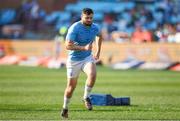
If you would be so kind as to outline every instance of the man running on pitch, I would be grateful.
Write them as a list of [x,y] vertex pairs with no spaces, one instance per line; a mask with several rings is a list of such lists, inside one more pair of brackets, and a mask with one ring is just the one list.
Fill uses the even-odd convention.
[[[69,49],[69,53],[67,61],[67,86],[64,93],[64,101],[63,108],[61,114],[62,118],[68,118],[68,105],[72,96],[73,92],[76,87],[78,77],[81,71],[83,71],[87,76],[86,84],[85,86],[83,99],[85,106],[88,110],[92,110],[92,105],[89,96],[92,89],[95,83],[96,77],[96,67],[95,60],[98,60],[100,55],[102,39],[100,32],[100,30],[97,25],[93,23],[93,10],[89,8],[84,8],[82,11],[81,16],[81,20],[71,25],[71,26],[68,30],[68,31],[65,44],[68,51]],[[92,44],[95,39],[96,41],[96,51],[94,55],[92,55]]]

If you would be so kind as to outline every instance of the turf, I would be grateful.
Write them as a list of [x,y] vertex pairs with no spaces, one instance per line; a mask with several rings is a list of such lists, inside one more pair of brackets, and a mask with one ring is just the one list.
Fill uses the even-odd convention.
[[[130,96],[131,100],[131,106],[95,106],[93,111],[87,111],[84,106],[81,100],[83,92],[85,81],[86,76],[82,73],[79,79],[77,87],[71,100],[69,115],[69,120],[170,120],[180,120],[180,72],[164,71],[146,71],[136,70],[116,71],[106,67],[98,67],[98,75],[96,84],[93,90],[93,93],[111,94],[115,97],[126,96]],[[65,68],[56,70],[43,68],[11,66],[0,66],[0,120],[61,120],[59,114],[62,106],[63,100],[63,95],[66,84],[66,72]]]

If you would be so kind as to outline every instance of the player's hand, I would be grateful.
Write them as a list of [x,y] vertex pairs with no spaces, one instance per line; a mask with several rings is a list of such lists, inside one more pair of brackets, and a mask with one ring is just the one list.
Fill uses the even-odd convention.
[[92,43],[90,44],[86,44],[88,45],[84,46],[84,50],[89,51],[87,50],[92,50]]
[[94,56],[94,58],[96,61],[100,59],[99,58],[100,54],[98,53],[97,52]]

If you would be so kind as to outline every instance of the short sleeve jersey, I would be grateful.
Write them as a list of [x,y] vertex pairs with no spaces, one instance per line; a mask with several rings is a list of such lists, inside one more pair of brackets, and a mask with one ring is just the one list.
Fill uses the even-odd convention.
[[[70,26],[70,29],[69,27],[68,32],[66,37],[66,41],[72,41],[75,45],[84,46],[93,42],[94,41],[96,36],[99,36],[100,32],[100,30],[98,26],[96,24],[92,23],[92,25],[87,27],[87,26],[84,25],[80,22],[82,21],[79,21]],[[70,50],[69,53],[69,59],[73,61],[80,61],[91,55],[91,51],[90,50],[88,51],[71,50]]]

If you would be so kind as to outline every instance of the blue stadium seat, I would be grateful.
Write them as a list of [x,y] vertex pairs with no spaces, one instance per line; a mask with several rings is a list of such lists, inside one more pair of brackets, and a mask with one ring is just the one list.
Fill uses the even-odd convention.
[[8,24],[12,22],[13,22],[14,18],[15,20],[16,15],[16,11],[12,9],[3,9],[2,11],[1,9],[0,20],[0,25],[3,25]]
[[60,11],[56,11],[52,13],[51,14],[46,16],[45,21],[46,23],[50,24],[54,22],[55,21],[60,18],[61,14],[61,12]]
[[104,14],[100,12],[99,12],[95,14],[94,15],[94,20],[97,21],[102,21],[104,17]]
[[70,21],[71,16],[70,12],[61,12],[60,15],[60,21]]

